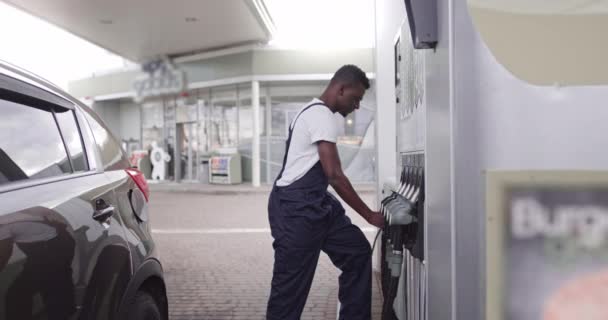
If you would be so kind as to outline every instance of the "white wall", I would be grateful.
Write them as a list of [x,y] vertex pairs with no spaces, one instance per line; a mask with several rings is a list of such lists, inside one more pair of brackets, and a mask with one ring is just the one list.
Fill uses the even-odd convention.
[[[608,96],[607,86],[581,86],[561,87],[532,85],[516,77],[497,61],[473,25],[465,2],[454,8],[456,30],[454,74],[456,83],[454,117],[454,182],[456,246],[456,274],[457,312],[458,319],[484,319],[485,297],[484,286],[485,258],[483,254],[485,240],[484,236],[485,196],[484,171],[492,170],[608,170],[608,136],[605,129],[608,118],[606,103]],[[513,54],[526,55],[525,47]]]
[[120,136],[121,140],[137,140],[141,142],[141,114],[140,107],[136,104],[132,102],[125,101],[121,101],[120,106]]
[[376,36],[375,60],[376,78],[375,82],[376,88],[376,135],[377,139],[376,144],[377,154],[376,158],[377,168],[377,188],[379,197],[384,182],[388,179],[395,179],[395,174],[397,170],[396,161],[396,141],[395,128],[396,124],[395,117],[396,112],[395,107],[393,43],[394,38],[405,16],[405,7],[402,1],[391,1],[375,0]]
[[121,100],[115,100],[111,101],[97,101],[93,103],[93,108],[102,119],[111,131],[119,141],[133,139],[141,142],[141,126],[140,107],[133,102]]
[[120,140],[120,132],[121,134],[120,125],[120,103],[117,101],[95,101],[92,106],[93,110],[97,113],[108,127],[114,136]]

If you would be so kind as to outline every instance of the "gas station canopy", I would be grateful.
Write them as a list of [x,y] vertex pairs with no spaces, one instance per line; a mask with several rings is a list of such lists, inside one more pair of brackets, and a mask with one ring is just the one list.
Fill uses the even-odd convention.
[[175,56],[254,43],[263,43],[269,41],[275,28],[263,0],[115,0],[93,1],[69,0],[6,0],[5,2],[62,28],[105,49],[136,62],[142,62],[162,56]]

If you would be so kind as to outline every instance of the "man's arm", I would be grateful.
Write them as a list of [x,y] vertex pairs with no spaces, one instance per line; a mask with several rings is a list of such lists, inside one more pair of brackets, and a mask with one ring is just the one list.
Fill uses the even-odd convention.
[[358,195],[345,175],[342,170],[337,148],[335,143],[324,141],[317,142],[319,156],[324,172],[328,179],[330,184],[344,201],[358,213],[369,223],[380,228],[383,226],[384,222],[383,216],[379,212],[373,211],[368,207]]

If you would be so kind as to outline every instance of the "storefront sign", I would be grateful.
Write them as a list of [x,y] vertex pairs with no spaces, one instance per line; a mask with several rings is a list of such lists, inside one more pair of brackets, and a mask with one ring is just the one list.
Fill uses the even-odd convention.
[[608,308],[605,301],[608,296],[608,216],[608,172],[568,171],[535,172],[491,172],[487,174],[486,257],[487,320],[553,320],[608,319]]
[[149,62],[142,65],[144,73],[136,77],[133,83],[135,94],[134,98],[136,102],[140,102],[149,97],[159,96],[167,94],[178,94],[182,92],[186,89],[186,80],[185,73],[181,70],[177,69],[168,59],[162,59]]

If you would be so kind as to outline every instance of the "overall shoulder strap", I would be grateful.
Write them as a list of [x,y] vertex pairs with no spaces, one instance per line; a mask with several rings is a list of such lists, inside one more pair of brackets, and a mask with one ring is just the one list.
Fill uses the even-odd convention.
[[323,103],[314,103],[309,105],[304,108],[298,113],[293,121],[290,125],[289,130],[291,132],[295,126],[297,120],[300,116],[303,113],[310,108],[317,105],[326,105]]
[[304,108],[304,109],[297,114],[294,120],[290,125],[288,133],[288,137],[286,141],[286,147],[283,161],[282,168],[276,180],[280,180],[285,169],[286,162],[291,142],[293,131],[295,127],[296,122],[301,114],[310,108],[317,105],[326,105],[323,103],[313,103]]

